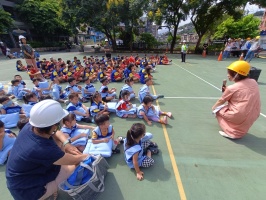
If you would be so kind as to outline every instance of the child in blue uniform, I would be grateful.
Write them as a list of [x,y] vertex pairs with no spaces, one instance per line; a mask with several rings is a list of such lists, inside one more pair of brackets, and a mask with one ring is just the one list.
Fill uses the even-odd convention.
[[11,100],[10,100],[8,96],[1,96],[0,99],[0,104],[4,105],[1,108],[1,114],[6,114],[19,113],[20,115],[20,117],[25,117],[25,114],[21,106],[15,103]]
[[69,95],[69,99],[70,103],[68,105],[66,109],[71,113],[74,113],[76,116],[77,121],[82,121],[87,123],[91,123],[92,121],[90,117],[89,111],[87,107],[80,102],[79,103],[79,98],[77,94],[74,93]]
[[70,94],[81,94],[81,92],[80,88],[76,83],[76,82],[75,78],[71,78],[73,77],[69,78],[68,77],[68,81],[69,85],[65,88],[66,94],[68,97],[69,95]]
[[91,107],[89,108],[90,110],[90,114],[93,118],[98,114],[104,114],[109,115],[108,108],[107,104],[104,102],[102,100],[101,96],[99,92],[95,92],[93,96],[91,98]]
[[110,101],[115,99],[116,97],[116,90],[115,88],[111,88],[109,91],[107,84],[108,86],[109,82],[107,78],[105,76],[101,81],[102,85],[100,89],[99,90],[99,94],[100,92],[103,101],[106,102],[110,102]]
[[[126,78],[125,80],[125,84],[122,88],[120,92],[120,94],[125,90],[129,91],[130,95],[130,99],[134,99],[135,97],[135,93],[132,87],[134,83],[134,82],[133,78]],[[121,95],[119,98],[121,99]]]
[[109,115],[103,114],[97,114],[94,119],[97,126],[92,132],[92,143],[95,144],[103,143],[107,143],[110,141],[108,140],[113,140],[113,148],[112,146],[113,151],[111,152],[116,153],[120,153],[120,149],[117,148],[117,145],[120,141],[118,139],[114,139],[115,132],[112,125],[110,125],[109,119]]
[[115,109],[116,107],[116,115],[122,118],[136,118],[136,107],[132,107],[134,106],[129,102],[130,100],[130,92],[126,90],[123,90],[121,94],[122,99],[117,103]]
[[38,98],[35,93],[32,92],[30,93],[25,94],[25,96],[23,98],[25,104],[22,105],[24,111],[27,117],[31,116],[30,115],[31,108],[38,102]]
[[12,87],[11,91],[12,90],[10,93],[14,95],[18,100],[22,100],[24,95],[28,92],[29,92],[31,91],[25,88],[24,87],[20,82],[19,80],[13,80],[11,81]]
[[90,83],[90,81],[89,77],[86,77],[84,80],[85,86],[86,87],[82,88],[82,98],[89,99],[91,98],[96,91],[96,89],[93,84]]
[[[76,146],[81,152],[83,152],[87,143],[88,138],[90,135],[90,131],[85,129],[93,129],[96,127],[85,125],[81,125],[76,123],[76,118],[75,114],[70,113],[70,114],[63,118],[63,126],[61,129],[62,132],[66,134],[70,141],[72,145]],[[80,130],[78,133],[77,130]]]
[[[172,117],[172,113],[170,112],[163,112],[158,109],[158,107],[154,107],[156,106],[152,105],[153,99],[151,96],[145,96],[143,100],[143,102],[137,109],[137,116],[142,119],[143,119],[148,123],[146,124],[150,125],[153,123],[150,121],[158,122],[163,124],[167,124],[167,117],[171,118]],[[160,116],[163,116],[161,120],[160,117]]]
[[144,167],[146,168],[151,166],[154,164],[154,160],[152,158],[152,154],[157,154],[159,153],[158,146],[154,143],[149,140],[153,137],[151,133],[145,133],[146,131],[145,125],[140,123],[135,123],[132,126],[129,131],[128,129],[126,140],[125,138],[124,144],[125,160],[129,168],[134,168],[136,172],[136,176],[138,180],[142,180],[144,178],[144,174],[140,169],[140,167]]
[[15,134],[8,129],[5,129],[4,124],[0,119],[0,165],[3,165],[6,161],[12,148],[14,143],[16,139],[16,134]]
[[52,87],[52,91],[53,99],[61,103],[63,103],[68,104],[69,102],[69,100],[67,100],[67,94],[66,96],[65,91],[62,90],[62,86],[59,85],[60,83],[58,79],[59,78],[54,78],[53,84]]
[[140,103],[142,103],[145,96],[149,95],[150,96],[154,99],[152,100],[155,100],[159,98],[164,98],[164,95],[152,95],[150,92],[149,85],[150,87],[153,83],[152,79],[150,78],[146,78],[145,81],[145,85],[142,86],[139,91],[138,95]]
[[114,82],[120,82],[124,79],[123,75],[120,71],[120,69],[119,65],[116,65],[114,70],[112,71],[111,76],[111,81]]

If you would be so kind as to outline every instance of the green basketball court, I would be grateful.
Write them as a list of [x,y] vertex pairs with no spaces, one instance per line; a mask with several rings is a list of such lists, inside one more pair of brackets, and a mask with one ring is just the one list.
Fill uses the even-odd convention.
[[[171,111],[174,117],[168,120],[169,124],[165,126],[154,122],[152,126],[146,125],[146,130],[154,135],[153,141],[158,143],[160,150],[159,155],[154,155],[155,165],[148,169],[144,169],[144,181],[138,181],[133,170],[129,169],[124,160],[123,149],[121,145],[121,154],[116,154],[107,159],[110,165],[109,172],[105,180],[105,191],[98,196],[100,200],[108,199],[113,200],[133,200],[137,199],[154,200],[166,199],[171,200],[240,200],[249,199],[264,200],[266,195],[266,171],[266,131],[265,127],[266,113],[266,84],[265,59],[255,58],[250,62],[252,66],[263,69],[258,82],[260,88],[262,105],[260,117],[253,125],[246,136],[242,139],[233,141],[222,137],[217,133],[220,129],[215,117],[211,112],[211,108],[221,95],[220,89],[223,81],[226,77],[226,67],[237,58],[230,58],[225,61],[218,62],[216,56],[208,56],[204,59],[199,55],[187,55],[187,63],[181,63],[180,53],[179,55],[168,55],[173,60],[172,65],[165,66],[161,65],[157,66],[154,75],[154,86],[150,89],[157,94],[164,94],[165,98],[153,103],[160,106],[162,111]],[[0,57],[0,82],[7,86],[15,74],[21,74],[30,89],[32,85],[26,72],[17,72],[15,68],[15,60],[10,60]],[[139,119],[120,119],[113,113],[110,120],[116,132],[116,136],[124,136],[134,122],[145,122]],[[5,200],[13,199],[6,187],[5,172],[5,166],[0,166],[0,199]],[[85,55],[93,55],[82,53],[47,53],[40,56],[49,60],[49,57],[71,59],[76,55],[80,60]],[[120,90],[124,83],[110,83],[109,87],[115,87]],[[135,84],[133,89],[137,93],[142,84]],[[98,82],[94,85],[99,89],[101,84]],[[89,102],[84,105],[90,106]]]

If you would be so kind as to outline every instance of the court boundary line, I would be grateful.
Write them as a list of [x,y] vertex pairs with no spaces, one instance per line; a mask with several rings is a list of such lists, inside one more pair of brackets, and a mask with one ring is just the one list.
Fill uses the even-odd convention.
[[164,99],[193,99],[200,100],[198,99],[209,100],[214,99],[218,99],[221,97],[164,97]]
[[[217,89],[217,90],[221,91],[221,89],[212,84],[200,77],[186,69],[178,65],[177,63],[173,62],[172,61],[173,64],[187,72],[192,75],[206,83],[211,86]],[[266,115],[262,113],[259,114],[264,117],[265,119],[266,117]],[[187,63],[188,65],[193,66],[191,64]]]
[[[166,127],[163,123],[162,125],[163,131],[167,147],[171,162],[175,177],[175,178],[177,185],[179,193],[180,198],[181,200],[185,200],[187,199],[186,196],[183,185],[179,171],[175,157],[173,151],[169,137]],[[155,96],[156,94],[156,93],[154,85],[152,85],[152,89]],[[158,108],[160,108],[158,100],[156,100],[156,105],[157,103]]]

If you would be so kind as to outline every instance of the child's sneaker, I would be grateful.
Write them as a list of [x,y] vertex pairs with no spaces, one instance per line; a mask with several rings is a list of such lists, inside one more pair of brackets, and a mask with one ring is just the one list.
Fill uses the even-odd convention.
[[157,99],[162,98],[164,98],[164,95],[157,95]]

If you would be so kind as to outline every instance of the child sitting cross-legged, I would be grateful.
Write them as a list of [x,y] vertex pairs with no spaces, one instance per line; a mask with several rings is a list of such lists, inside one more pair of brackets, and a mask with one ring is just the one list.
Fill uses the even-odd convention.
[[21,106],[14,102],[7,96],[0,96],[0,104],[2,104],[3,105],[0,110],[1,115],[2,114],[6,114],[19,113],[20,117],[22,118],[26,117],[25,113],[22,108]]
[[108,81],[107,77],[103,77],[105,78],[101,79],[102,86],[101,87],[99,90],[99,92],[101,95],[103,101],[106,102],[114,101],[116,97],[116,89],[114,88],[112,88],[109,90],[107,85],[109,84],[109,79]]
[[152,154],[158,154],[159,150],[157,144],[150,141],[153,137],[151,133],[146,133],[146,128],[144,124],[140,123],[134,123],[130,129],[127,133],[126,139],[124,140],[124,144],[125,160],[128,166],[132,169],[134,168],[136,172],[136,176],[138,180],[142,180],[144,178],[144,174],[141,170],[140,167],[144,167],[146,168],[151,166],[154,164],[154,160],[151,158]]
[[133,107],[132,103],[130,103],[130,92],[126,90],[125,90],[121,92],[121,97],[122,99],[117,103],[115,109],[116,107],[116,115],[122,118],[136,118],[136,107]]
[[115,132],[112,125],[111,125],[109,120],[109,116],[105,114],[99,114],[94,117],[94,120],[97,126],[92,132],[92,137],[91,135],[92,143],[94,144],[105,143],[109,143],[110,140],[112,140],[112,153],[120,153],[120,149],[117,146],[118,142],[119,144],[121,140],[119,139],[114,139]]
[[89,129],[93,129],[96,127],[85,125],[81,125],[76,123],[76,118],[75,114],[70,113],[70,114],[63,118],[63,126],[61,129],[62,132],[66,134],[69,138],[69,142],[73,145],[77,147],[82,153],[87,143],[87,141],[90,135],[90,133]]
[[[164,124],[168,124],[167,117],[171,118],[172,117],[172,113],[170,112],[163,112],[158,109],[158,107],[155,107],[153,104],[152,106],[153,98],[150,96],[148,95],[144,97],[143,102],[137,109],[137,116],[142,119],[143,119],[148,123],[146,124],[151,125],[152,123],[152,121],[157,122]],[[161,120],[160,117],[160,116],[163,116]]]
[[79,99],[78,94],[72,93],[69,96],[69,100],[70,102],[67,107],[66,109],[71,113],[74,113],[76,116],[77,121],[82,121],[87,123],[91,123],[92,121],[90,117],[89,110],[86,106],[79,101]]
[[104,114],[109,115],[108,108],[107,104],[104,102],[102,100],[101,94],[97,91],[96,91],[91,98],[91,107],[89,109],[91,116],[94,117],[98,114]]

